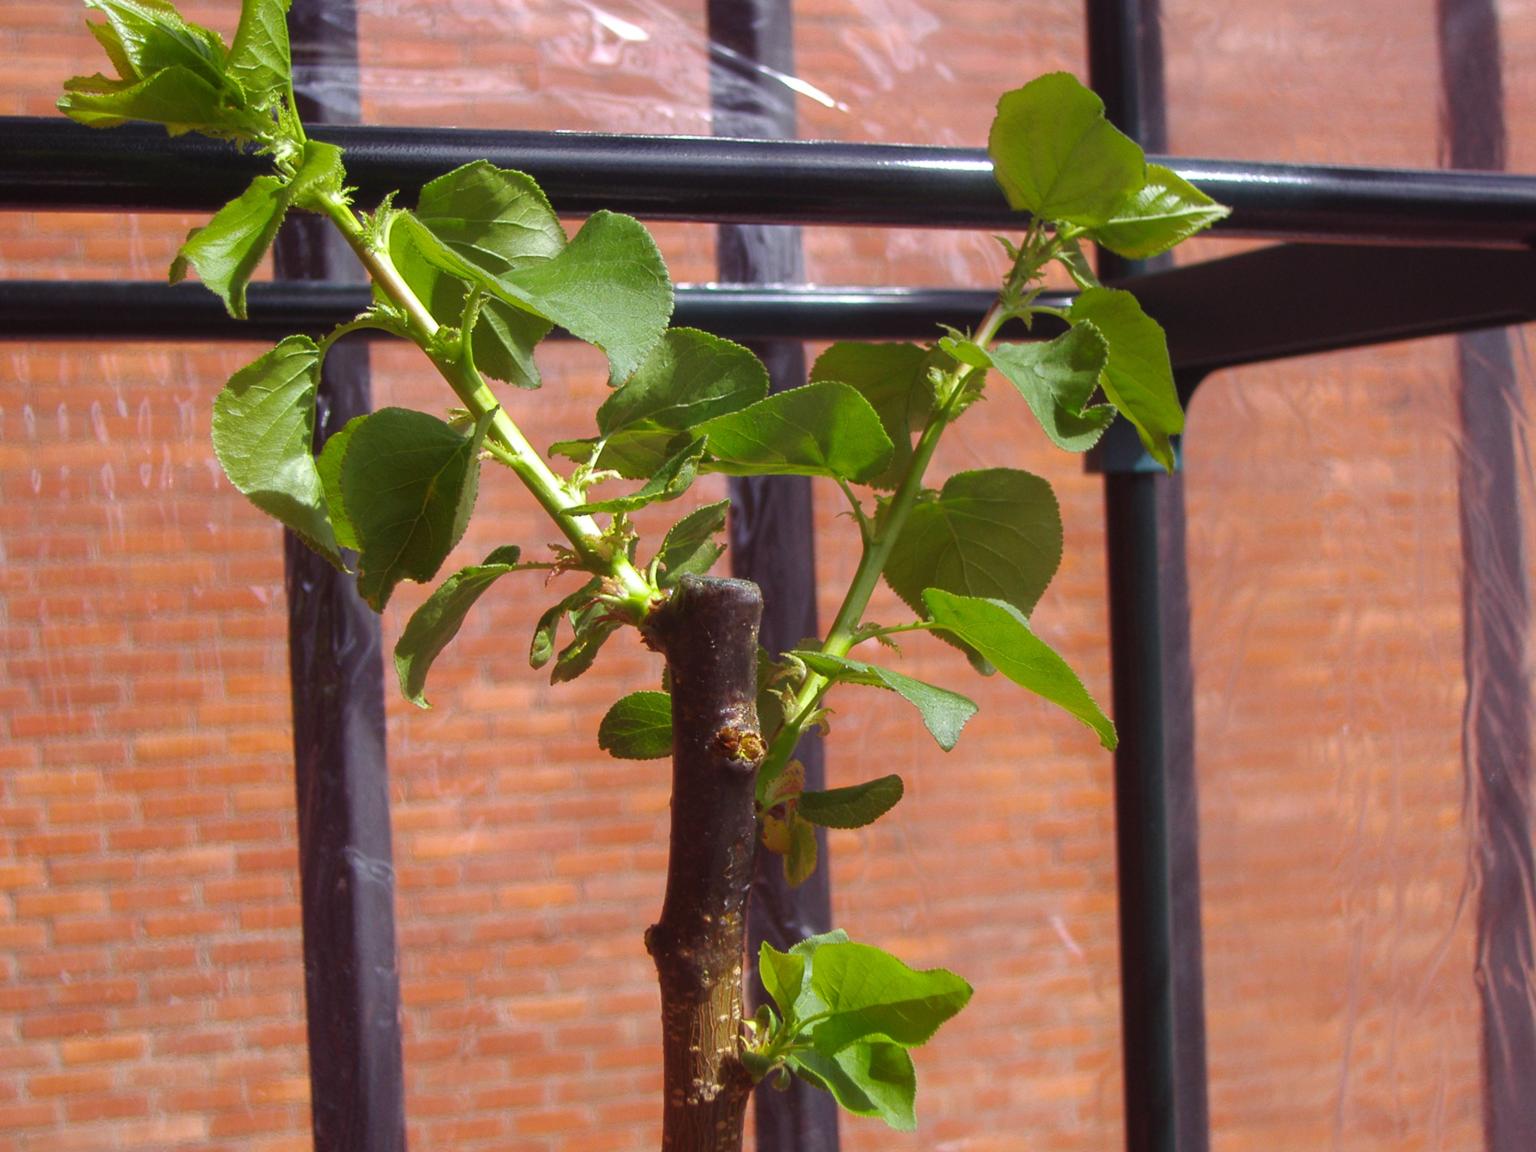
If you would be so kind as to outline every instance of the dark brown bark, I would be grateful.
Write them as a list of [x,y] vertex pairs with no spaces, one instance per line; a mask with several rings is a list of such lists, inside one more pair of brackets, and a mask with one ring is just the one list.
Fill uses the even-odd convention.
[[756,585],[740,580],[685,577],[669,602],[652,617],[647,636],[666,658],[671,678],[673,726],[673,788],[669,863],[662,914],[645,939],[657,967],[662,1001],[664,1096],[663,1152],[737,1152],[742,1146],[744,1113],[753,1082],[737,1056],[743,1013],[742,979],[746,912],[755,843],[754,777],[765,750],[755,710],[757,636],[763,601]]

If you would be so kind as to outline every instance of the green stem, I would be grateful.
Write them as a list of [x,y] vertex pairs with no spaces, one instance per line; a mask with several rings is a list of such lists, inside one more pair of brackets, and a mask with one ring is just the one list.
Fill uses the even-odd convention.
[[[934,409],[914,446],[911,460],[875,532],[865,536],[861,558],[851,583],[820,651],[844,658],[861,637],[857,635],[861,620],[907,519],[922,490],[924,475],[945,429],[955,418],[969,373],[985,369],[969,369],[956,374],[954,384],[944,402]],[[828,677],[809,668],[792,702],[786,709],[784,721],[772,741],[758,777],[758,796],[760,800],[794,754],[801,733],[817,713],[821,699],[832,682]],[[991,306],[975,332],[974,342],[985,349],[994,341],[1002,325],[1015,314],[1006,289]],[[1044,263],[1039,242],[1033,232],[1006,284],[1011,285],[1032,280]]]
[[385,249],[373,241],[342,194],[330,194],[321,201],[325,213],[337,227],[378,286],[404,316],[411,338],[423,349],[475,420],[490,416],[487,449],[515,473],[564,534],[586,570],[611,577],[622,600],[637,622],[649,613],[655,593],[653,586],[620,549],[615,548],[592,517],[570,512],[584,501],[552,470],[500,404],[469,358],[455,352],[447,355],[437,348],[440,325],[399,272]]

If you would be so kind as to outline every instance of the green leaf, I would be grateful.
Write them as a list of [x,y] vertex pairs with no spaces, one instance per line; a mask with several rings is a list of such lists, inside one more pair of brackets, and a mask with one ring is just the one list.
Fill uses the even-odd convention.
[[807,823],[829,828],[848,829],[863,827],[875,822],[899,802],[904,792],[903,782],[899,776],[893,774],[855,785],[820,791],[801,792],[796,813]]
[[615,758],[637,760],[662,758],[671,754],[672,744],[671,699],[667,692],[641,691],[624,696],[608,710],[600,724],[598,736],[599,747]]
[[1062,552],[1062,528],[1056,499],[1047,481],[1020,470],[1000,468],[959,473],[949,478],[937,498],[915,503],[887,562],[884,575],[891,588],[918,613],[923,615],[924,589],[937,588],[967,596],[994,597],[1012,603],[1025,613],[1031,612],[1058,568]]
[[480,446],[492,415],[486,414],[467,436],[431,415],[407,409],[386,408],[365,416],[351,431],[341,464],[340,481],[344,504],[359,541],[358,590],[374,610],[381,611],[398,583],[405,578],[424,583],[432,578],[462,536],[477,495]]
[[81,124],[95,128],[114,127],[136,119],[163,124],[172,136],[199,130],[213,135],[254,136],[256,127],[243,111],[226,106],[221,90],[185,67],[165,68],[139,81],[113,81],[99,74],[65,81],[65,93],[56,104],[60,111]]
[[1229,215],[1231,209],[1216,202],[1166,166],[1149,164],[1145,185],[1119,205],[1108,222],[1090,232],[1091,239],[1128,259],[1146,259],[1164,252]]
[[780,952],[764,940],[759,946],[758,971],[765,989],[783,1014],[785,1026],[792,1028],[798,1021],[795,1007],[803,986],[806,967],[806,955],[800,951]]
[[[603,445],[598,464],[629,478],[647,478],[671,453],[678,434],[703,421],[744,408],[768,395],[768,373],[759,359],[743,346],[691,328],[668,329],[630,379],[610,396],[596,412]],[[595,440],[558,446],[583,462],[590,457]]]
[[744,409],[697,424],[692,431],[707,438],[710,470],[736,475],[798,474],[835,476],[860,482],[880,473],[888,465],[893,448],[877,413],[855,388],[839,382],[824,381],[774,394]]
[[327,439],[317,459],[316,463],[337,543],[344,548],[357,550],[358,543],[355,529],[346,513],[341,483],[341,467],[351,434],[359,423],[366,418],[365,414],[354,418]]
[[311,140],[305,142],[300,164],[288,187],[289,204],[321,212],[320,198],[342,192],[345,175],[342,149],[332,144]]
[[519,548],[504,546],[493,551],[481,564],[463,568],[446,579],[412,615],[394,649],[394,662],[402,692],[408,700],[422,708],[430,707],[423,693],[427,676],[433,662],[457,634],[468,613],[483,593],[500,577],[518,569]]
[[426,184],[422,189],[415,216],[448,248],[493,277],[556,257],[566,246],[566,233],[535,180],[523,173],[499,168],[482,159],[463,166]]
[[182,281],[189,263],[205,284],[223,300],[230,315],[238,319],[246,319],[246,290],[248,282],[270,245],[285,215],[289,202],[287,186],[274,176],[257,176],[239,197],[223,206],[205,226],[194,230],[182,246],[170,272],[171,283]]
[[1094,730],[1105,748],[1113,749],[1117,742],[1114,726],[1097,705],[1067,663],[1030,629],[1027,619],[1015,606],[996,600],[953,595],[940,589],[929,589],[923,596],[935,624],[976,650],[1010,680],[1060,706]]
[[657,558],[659,570],[658,584],[663,588],[673,587],[684,574],[705,575],[725,549],[713,536],[725,526],[730,504],[728,500],[704,506],[690,513],[668,530]]
[[601,588],[601,582],[594,578],[543,613],[536,624],[529,655],[530,666],[535,669],[543,667],[553,655],[560,622],[570,612],[584,607],[591,603]]
[[660,253],[647,230],[631,217],[600,211],[591,216],[558,257],[509,272],[496,282],[510,295],[567,330],[573,336],[602,348],[610,360],[610,382],[617,385],[630,377],[665,330],[673,308],[672,286]]
[[1020,392],[1051,441],[1070,452],[1084,452],[1096,444],[1116,415],[1113,406],[1089,404],[1108,361],[1108,345],[1093,323],[1084,320],[1049,342],[999,345],[990,350],[993,364]]
[[[407,212],[393,219],[401,225],[389,228],[390,255],[402,277],[440,322],[461,326],[471,281],[484,289],[484,276],[445,247]],[[519,306],[489,296],[482,300],[478,319],[471,337],[471,350],[477,369],[487,376],[524,388],[538,388],[541,378],[532,351],[551,329],[552,322]],[[441,266],[449,263],[462,268],[462,275]]]
[[231,483],[258,507],[297,533],[312,548],[341,569],[338,542],[330,520],[324,489],[312,452],[320,354],[314,342],[306,336],[292,336],[232,376],[215,400],[212,425],[214,451]]
[[828,1057],[810,1049],[795,1052],[785,1061],[790,1070],[806,1081],[831,1093],[841,1107],[855,1115],[881,1118],[893,1130],[912,1131],[916,1128],[915,1108],[916,1076],[910,1054],[898,1044],[871,1039],[857,1042]]
[[973,991],[967,982],[946,969],[914,970],[889,953],[868,945],[849,942],[823,945],[815,950],[809,984],[830,1015],[816,1024],[810,1035],[816,1052],[829,1056],[858,1041],[878,1037],[910,1048],[927,1042],[940,1026],[964,1008]]
[[229,53],[228,70],[249,93],[271,99],[288,91],[291,78],[290,46],[286,18],[291,0],[244,0],[235,37]]
[[816,359],[810,373],[810,381],[838,381],[856,388],[875,410],[894,449],[888,466],[867,482],[878,488],[893,488],[904,474],[912,453],[912,432],[922,427],[932,411],[933,394],[926,373],[937,362],[934,352],[914,344],[872,344],[844,342],[832,345]]
[[941,747],[947,751],[953,748],[965,724],[978,710],[976,704],[964,696],[881,667],[825,653],[797,650],[794,654],[813,670],[835,681],[885,688],[896,692],[919,710],[924,724]]
[[613,513],[633,511],[653,503],[669,501],[681,496],[693,482],[705,448],[704,438],[698,438],[687,443],[657,468],[654,475],[639,489],[629,495],[591,502],[568,509],[573,514]]
[[551,683],[561,683],[576,679],[591,667],[605,641],[622,627],[621,623],[608,615],[606,606],[600,603],[592,603],[570,614],[574,635],[572,642],[557,655],[551,675]]
[[1066,72],[1044,75],[1001,98],[987,144],[997,178],[1012,206],[1038,217],[1096,227],[1109,223],[1116,209],[1146,182],[1146,162],[1142,149],[1105,119],[1103,101]]
[[122,79],[140,80],[164,69],[182,67],[215,87],[222,86],[227,54],[221,38],[211,30],[187,23],[167,0],[85,0],[85,7],[101,12],[108,22],[91,30],[118,68]]
[[1162,327],[1144,313],[1135,297],[1125,290],[1094,288],[1082,292],[1074,301],[1068,316],[1072,324],[1090,321],[1108,343],[1108,361],[1100,382],[1110,402],[1133,423],[1146,450],[1171,473],[1175,463],[1170,437],[1183,431],[1184,421]]

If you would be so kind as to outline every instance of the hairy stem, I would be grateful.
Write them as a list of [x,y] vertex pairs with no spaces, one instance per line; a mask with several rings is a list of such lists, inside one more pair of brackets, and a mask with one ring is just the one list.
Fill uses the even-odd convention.
[[569,511],[585,501],[581,493],[572,490],[551,468],[501,406],[468,357],[437,351],[435,342],[441,326],[399,272],[385,250],[373,243],[352,208],[340,194],[331,194],[321,201],[325,213],[340,231],[380,289],[405,317],[411,336],[433,362],[461,402],[475,418],[492,417],[485,442],[490,453],[514,472],[567,538],[585,569],[610,578],[637,622],[649,612],[655,589],[620,550],[613,547],[592,517]]
[[665,654],[671,678],[673,737],[672,821],[665,896],[659,921],[647,932],[646,944],[657,966],[662,1004],[664,1100],[663,1152],[739,1152],[752,1079],[738,1057],[743,1015],[742,977],[747,903],[755,845],[754,774],[765,752],[755,710],[757,633],[762,609],[761,593],[753,583],[739,580],[684,576],[674,596],[646,622],[647,639]]

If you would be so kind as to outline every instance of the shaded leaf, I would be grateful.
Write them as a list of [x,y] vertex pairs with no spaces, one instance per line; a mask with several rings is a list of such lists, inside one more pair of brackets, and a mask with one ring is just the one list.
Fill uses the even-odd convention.
[[894,449],[887,467],[866,481],[876,487],[892,489],[904,474],[912,455],[912,433],[922,427],[932,412],[933,392],[927,378],[928,370],[948,359],[915,344],[872,344],[844,342],[832,345],[816,359],[810,373],[810,381],[838,381],[856,388],[875,410]]
[[890,555],[884,574],[888,584],[921,616],[924,612],[923,590],[933,587],[968,596],[995,597],[1030,613],[1057,570],[1062,552],[1062,528],[1056,499],[1047,481],[1020,470],[1000,468],[958,473],[948,479],[937,498],[915,503]]
[[612,513],[633,511],[653,503],[670,501],[682,495],[692,483],[705,450],[705,441],[701,438],[688,442],[657,468],[654,475],[638,490],[625,496],[591,502],[569,509],[571,514]]
[[707,438],[710,470],[737,475],[797,474],[837,476],[858,482],[880,473],[888,463],[893,449],[876,412],[855,388],[838,382],[824,381],[774,394],[744,409],[694,426],[692,432]]
[[570,614],[570,618],[574,634],[571,643],[557,655],[551,674],[551,683],[561,683],[576,679],[592,666],[600,650],[610,636],[621,628],[622,623],[608,615],[606,606],[600,603],[592,603]]
[[230,482],[258,507],[300,535],[310,547],[340,568],[342,564],[321,478],[312,451],[320,355],[316,344],[306,336],[292,336],[232,376],[215,400],[212,425],[214,450]]
[[672,740],[671,701],[668,692],[642,691],[626,695],[610,707],[600,724],[598,736],[599,747],[615,758],[637,760],[662,758],[671,755]]
[[913,1131],[916,1126],[915,1109],[916,1073],[909,1053],[898,1044],[872,1039],[857,1042],[829,1056],[810,1050],[796,1051],[786,1062],[793,1073],[831,1093],[841,1107],[855,1115],[881,1118],[892,1130]]
[[783,867],[786,883],[792,888],[798,888],[814,874],[818,861],[818,846],[814,826],[795,812],[790,813],[788,822],[789,842],[783,860]]
[[1146,182],[1146,159],[1140,147],[1105,119],[1103,101],[1066,72],[1047,74],[1001,97],[987,144],[998,181],[1012,206],[1048,220],[1069,222],[1095,227],[1108,223],[1118,207]]
[[327,439],[317,459],[316,463],[336,539],[341,547],[356,550],[358,546],[355,530],[346,512],[344,496],[341,487],[341,466],[351,434],[362,420],[366,418],[366,414],[354,418]]
[[409,409],[385,408],[366,416],[351,430],[339,474],[345,506],[359,545],[358,590],[374,610],[382,610],[397,584],[404,578],[424,583],[432,578],[462,536],[477,495],[480,446],[491,416],[487,413],[467,436],[435,417]]
[[537,622],[530,648],[529,661],[532,668],[537,669],[543,667],[553,655],[560,623],[569,612],[589,605],[601,588],[601,582],[594,578],[543,613]]
[[660,588],[673,587],[684,574],[705,575],[726,548],[714,540],[715,534],[724,528],[731,503],[727,500],[704,506],[690,513],[671,527],[664,538],[658,557]]
[[999,345],[990,350],[993,364],[1019,391],[1051,441],[1067,451],[1084,452],[1096,444],[1116,415],[1113,406],[1089,404],[1108,360],[1108,345],[1092,323],[1084,320],[1049,342]]
[[59,110],[77,122],[93,128],[113,127],[138,119],[164,125],[172,136],[196,130],[215,135],[253,135],[256,127],[243,111],[226,106],[220,89],[186,68],[174,67],[161,70],[139,81],[111,80],[99,74],[65,81],[65,93],[56,104]]
[[923,596],[935,624],[976,650],[1008,679],[1060,706],[1094,730],[1105,748],[1113,749],[1117,742],[1115,729],[1066,662],[1031,631],[1027,619],[1015,606],[1000,601],[954,595],[939,589],[929,589]]
[[796,810],[799,816],[811,824],[829,828],[848,829],[863,827],[873,823],[896,805],[905,791],[900,776],[892,774],[859,784],[820,791],[801,792]]
[[408,700],[422,708],[430,707],[423,690],[431,665],[457,634],[468,613],[484,592],[500,577],[518,569],[519,548],[504,546],[493,551],[481,564],[463,568],[447,578],[411,616],[394,650],[394,662],[402,692]]
[[1100,382],[1110,402],[1133,423],[1148,453],[1171,473],[1175,463],[1170,437],[1183,431],[1184,418],[1172,372],[1163,329],[1143,312],[1135,297],[1128,291],[1096,287],[1082,292],[1074,301],[1068,315],[1071,323],[1091,322],[1108,344],[1108,360]]
[[794,654],[815,671],[836,681],[885,688],[896,692],[919,710],[925,726],[944,750],[953,748],[964,725],[977,711],[976,704],[962,695],[882,667],[824,653],[797,650]]

